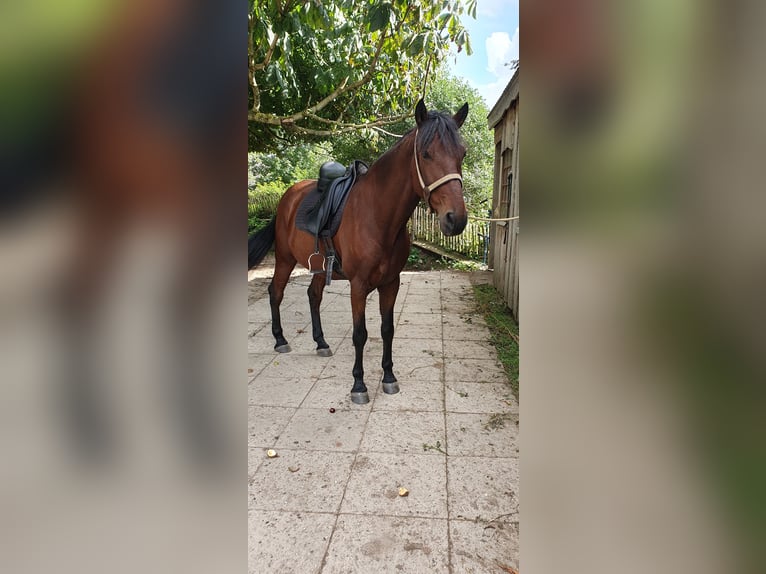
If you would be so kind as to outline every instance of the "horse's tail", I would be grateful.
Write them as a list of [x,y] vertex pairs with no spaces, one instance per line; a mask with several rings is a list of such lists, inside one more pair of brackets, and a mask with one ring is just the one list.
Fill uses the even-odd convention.
[[251,269],[259,264],[265,257],[275,240],[275,228],[276,218],[273,218],[267,226],[249,236],[248,241],[248,269]]

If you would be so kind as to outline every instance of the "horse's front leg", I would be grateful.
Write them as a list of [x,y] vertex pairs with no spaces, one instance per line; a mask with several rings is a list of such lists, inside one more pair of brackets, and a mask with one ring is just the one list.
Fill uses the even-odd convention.
[[383,374],[382,388],[385,394],[394,394],[399,392],[399,387],[396,378],[393,373],[392,344],[394,333],[394,307],[400,284],[399,276],[397,275],[396,279],[389,283],[378,287],[381,318],[381,335],[383,342],[383,351],[382,362]]
[[365,314],[366,300],[369,290],[362,286],[352,282],[351,287],[351,299],[353,323],[353,331],[352,340],[355,350],[355,360],[352,372],[354,379],[354,383],[351,392],[351,401],[357,404],[364,404],[369,402],[367,388],[364,382],[363,355],[363,350],[367,340],[368,335],[365,322]]
[[325,275],[318,274],[313,277],[308,290],[308,294],[312,324],[312,332],[313,338],[317,345],[316,351],[319,356],[327,357],[332,356],[332,352],[324,338],[321,322],[320,313],[320,307],[323,295],[323,291],[325,286]]

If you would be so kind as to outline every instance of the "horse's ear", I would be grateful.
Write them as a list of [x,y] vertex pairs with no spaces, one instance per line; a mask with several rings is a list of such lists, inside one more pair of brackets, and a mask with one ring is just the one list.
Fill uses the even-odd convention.
[[454,120],[459,128],[462,126],[467,116],[469,108],[467,101],[458,111],[453,117]]
[[417,104],[415,110],[415,114],[416,124],[419,126],[428,119],[428,112],[425,104],[424,103],[423,99],[420,99]]

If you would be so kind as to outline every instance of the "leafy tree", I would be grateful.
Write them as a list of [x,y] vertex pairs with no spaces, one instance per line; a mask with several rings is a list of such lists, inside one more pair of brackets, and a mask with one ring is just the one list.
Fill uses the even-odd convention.
[[256,150],[274,150],[278,142],[312,141],[312,137],[357,130],[361,127],[393,123],[409,115],[418,96],[426,91],[429,74],[447,54],[451,45],[471,53],[469,37],[459,19],[466,12],[475,18],[476,0],[391,0],[368,2],[353,0],[250,0],[248,67],[249,71],[249,112],[250,148]]
[[327,141],[313,144],[303,143],[279,146],[276,152],[264,153],[250,153],[248,157],[248,189],[254,189],[270,183],[276,184],[274,188],[284,190],[298,180],[316,178],[318,166],[332,157],[333,153],[331,143]]
[[[469,102],[469,114],[460,131],[468,149],[463,165],[463,175],[466,200],[470,209],[477,214],[490,207],[487,201],[492,195],[493,162],[494,156],[492,132],[487,128],[487,118],[489,111],[481,95],[464,80],[452,76],[440,69],[433,75],[425,99],[428,108],[454,113],[462,103]],[[370,163],[395,143],[397,138],[375,129],[366,129],[352,134],[343,134],[332,139],[332,151],[336,160],[347,163],[354,159],[361,159]],[[398,134],[403,134],[414,126],[414,121],[407,119],[386,127],[386,131]]]
[[[268,189],[284,189],[289,185],[301,179],[316,178],[319,164],[332,158],[346,165],[356,158],[371,163],[397,142],[397,136],[388,134],[403,134],[414,126],[412,119],[405,119],[386,127],[385,131],[375,128],[367,128],[344,134],[316,143],[299,143],[295,145],[280,145],[276,153],[250,153],[250,168],[251,188],[256,187],[263,189],[264,184],[276,183]],[[429,91],[425,99],[429,108],[453,113],[464,101],[469,103],[469,115],[460,130],[468,151],[462,166],[467,207],[475,214],[481,214],[490,207],[488,201],[492,193],[493,163],[493,136],[486,123],[489,110],[478,92],[462,79],[456,78],[441,70],[437,70],[429,87]]]

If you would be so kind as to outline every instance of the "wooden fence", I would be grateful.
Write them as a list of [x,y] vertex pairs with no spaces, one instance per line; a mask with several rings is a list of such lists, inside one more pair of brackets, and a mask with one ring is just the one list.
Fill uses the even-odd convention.
[[438,219],[435,214],[431,214],[423,205],[418,205],[413,214],[408,225],[412,239],[421,241],[435,245],[477,261],[485,261],[489,237],[489,228],[487,223],[469,220],[463,233],[457,236],[447,237],[440,231]]
[[[489,223],[469,220],[464,231],[459,236],[447,237],[440,231],[438,219],[435,214],[431,214],[423,205],[418,205],[415,210],[408,224],[411,239],[434,245],[476,261],[486,262],[489,238]],[[280,194],[264,194],[257,193],[249,195],[248,206],[249,231],[251,232],[267,223],[276,212],[276,206],[280,198]]]

